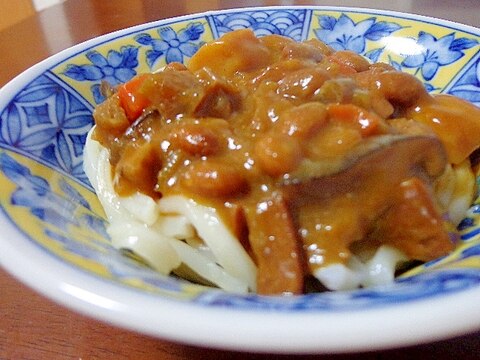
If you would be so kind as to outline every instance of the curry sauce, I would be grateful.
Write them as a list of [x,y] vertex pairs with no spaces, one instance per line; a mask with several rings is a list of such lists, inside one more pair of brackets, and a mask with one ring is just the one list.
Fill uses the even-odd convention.
[[200,48],[187,65],[170,63],[160,72],[139,75],[117,89],[94,113],[96,124],[94,138],[109,150],[115,189],[122,197],[139,191],[155,199],[180,193],[217,210],[258,265],[258,292],[263,294],[302,293],[306,277],[317,269],[336,263],[345,263],[354,251],[369,251],[382,244],[389,244],[399,249],[411,259],[428,261],[448,253],[453,249],[446,209],[439,204],[433,192],[433,185],[449,163],[461,163],[480,145],[480,109],[454,97],[429,95],[420,81],[385,64],[371,64],[361,56],[349,51],[334,51],[318,40],[309,40],[299,43],[284,37],[273,35],[258,38],[249,30],[238,30]]

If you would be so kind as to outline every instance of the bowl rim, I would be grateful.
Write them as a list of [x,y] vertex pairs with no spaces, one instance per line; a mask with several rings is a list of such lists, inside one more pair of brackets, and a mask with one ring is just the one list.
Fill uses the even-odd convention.
[[[215,348],[281,353],[350,352],[389,348],[429,342],[448,337],[452,337],[477,330],[480,323],[480,304],[471,301],[480,298],[480,286],[439,297],[375,308],[330,312],[275,312],[206,306],[197,303],[185,302],[139,291],[107,281],[75,268],[55,258],[53,254],[40,251],[24,233],[19,237],[17,228],[3,216],[0,220],[0,227],[5,230],[3,238],[17,236],[15,243],[7,242],[2,245],[1,265],[16,278],[41,294],[65,307],[104,322],[149,335],[174,341]],[[209,331],[198,331],[203,328]]]
[[[344,352],[389,348],[432,341],[478,330],[480,322],[480,303],[471,300],[480,298],[480,286],[439,297],[418,300],[408,303],[352,311],[294,313],[290,312],[260,312],[253,309],[239,309],[205,306],[154,295],[114,283],[77,269],[47,252],[18,229],[2,209],[0,220],[2,250],[0,254],[0,265],[19,280],[43,295],[66,307],[96,319],[143,333],[175,341],[217,348],[285,353]],[[396,11],[354,7],[320,6],[278,6],[244,7],[225,10],[214,10],[153,21],[107,33],[65,49],[45,59],[21,73],[0,89],[0,110],[4,109],[17,93],[38,76],[71,57],[106,42],[156,26],[210,15],[251,11],[276,10],[317,10],[364,13],[398,17],[423,22],[429,22],[480,36],[480,29],[475,27],[442,19]],[[404,314],[415,313],[415,320]],[[231,330],[224,331],[227,324]],[[15,237],[15,243],[8,240]],[[230,324],[224,323],[227,317]],[[203,328],[209,331],[198,331]]]

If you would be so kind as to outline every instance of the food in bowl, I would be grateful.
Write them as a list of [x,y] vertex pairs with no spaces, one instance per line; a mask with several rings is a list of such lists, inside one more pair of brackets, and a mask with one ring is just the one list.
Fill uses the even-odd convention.
[[172,62],[159,72],[139,75],[117,88],[103,87],[109,98],[96,108],[94,115],[96,125],[90,133],[85,150],[85,170],[106,212],[109,222],[108,230],[114,246],[134,253],[152,267],[165,274],[172,272],[187,279],[235,292],[255,292],[266,295],[295,294],[325,289],[342,290],[385,283],[393,280],[398,268],[418,261],[426,262],[448,254],[455,248],[455,228],[470,205],[476,192],[473,155],[480,144],[480,110],[466,101],[447,95],[430,95],[414,76],[397,71],[385,63],[372,64],[359,55],[349,51],[335,51],[318,40],[299,42],[277,35],[257,37],[249,30],[237,30],[201,47],[187,65]]

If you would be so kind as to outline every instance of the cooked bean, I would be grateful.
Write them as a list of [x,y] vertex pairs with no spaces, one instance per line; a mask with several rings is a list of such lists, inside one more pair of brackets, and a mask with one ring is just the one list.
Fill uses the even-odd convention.
[[277,58],[281,57],[284,48],[290,44],[295,42],[294,40],[280,35],[273,34],[271,35],[267,35],[259,38],[260,42],[268,48],[272,55],[272,58]]
[[196,71],[202,68],[214,68],[218,70],[216,73],[222,76],[230,77],[240,71],[251,71],[265,67],[269,63],[270,57],[270,53],[268,48],[257,38],[253,32],[247,29],[244,29],[227,33],[220,39],[210,44],[210,46],[201,46],[195,56],[190,59],[189,68],[192,71]]
[[288,73],[283,79],[279,81],[279,87],[278,91],[285,96],[293,98],[298,98],[303,99],[311,97],[330,77],[327,71],[320,68],[307,68]]
[[327,80],[318,91],[317,90],[314,96],[314,99],[322,102],[327,104],[330,103],[335,103],[350,102],[353,96],[354,91],[355,87],[355,83],[352,79],[348,78],[337,78],[335,79]]
[[345,155],[348,151],[362,141],[362,136],[359,129],[354,127],[345,127],[334,123],[327,126],[310,140],[307,146],[307,156],[313,160],[319,160],[327,158],[332,158]]
[[190,192],[209,197],[217,197],[232,196],[239,193],[245,192],[248,188],[248,184],[246,180],[242,175],[233,165],[210,160],[212,161],[200,161],[192,163],[183,174],[180,184]]
[[260,166],[268,175],[276,177],[292,171],[297,167],[302,155],[300,144],[295,138],[284,135],[277,135],[267,134],[256,142],[255,149],[255,156]]
[[375,83],[380,92],[390,101],[395,104],[406,106],[408,106],[419,100],[419,98],[427,94],[427,92],[422,82],[412,75],[406,73],[394,71],[389,71],[378,74]]
[[396,69],[391,65],[386,63],[378,62],[380,63],[376,63],[370,64],[369,69],[370,70],[377,73],[377,74],[381,72],[388,71],[396,71]]
[[312,46],[318,49],[326,56],[327,56],[334,52],[334,51],[331,47],[327,45],[323,42],[315,38],[304,41],[303,44],[305,44],[311,46]]
[[386,99],[382,96],[378,96],[375,92],[370,94],[371,101],[370,102],[372,110],[379,115],[384,118],[388,118],[394,113],[395,109],[393,105]]
[[175,130],[170,136],[171,145],[192,155],[199,156],[207,156],[218,152],[221,146],[221,142],[216,133],[209,128],[205,127],[200,124],[189,124],[176,128]]
[[350,67],[354,69],[358,72],[362,72],[368,70],[371,64],[365,58],[358,54],[352,51],[346,50],[341,50],[336,52],[329,56],[330,59],[336,62]]
[[330,104],[327,109],[329,120],[334,123],[353,127],[358,130],[363,137],[366,137],[382,133],[382,128],[384,124],[383,120],[379,116],[353,104]]
[[309,44],[305,43],[299,43],[293,42],[288,44],[287,44],[283,50],[282,56],[285,58],[290,59],[294,58],[315,61],[313,62],[318,62],[322,60],[324,56],[324,52],[319,48]]
[[277,83],[281,80],[287,75],[297,70],[306,68],[304,62],[298,59],[287,59],[266,68],[261,72],[253,79],[253,83],[256,83],[265,85],[265,82],[271,81]]
[[327,121],[327,114],[325,104],[318,102],[310,102],[289,109],[282,113],[280,117],[278,127],[280,127],[280,131],[284,134],[304,139],[314,135]]
[[388,64],[380,63],[376,63],[370,65],[368,70],[356,73],[352,75],[356,82],[357,86],[368,89],[370,88],[372,89],[376,88],[376,81],[379,74],[384,72],[391,71],[395,71],[395,69]]

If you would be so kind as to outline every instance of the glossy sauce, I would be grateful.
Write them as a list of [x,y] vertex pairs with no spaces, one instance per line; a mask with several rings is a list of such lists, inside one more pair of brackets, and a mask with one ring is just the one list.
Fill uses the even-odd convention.
[[450,95],[438,95],[433,98],[429,97],[424,98],[408,111],[406,115],[417,121],[423,123],[433,130],[439,137],[445,145],[449,158],[449,162],[456,164],[460,163],[479,147],[480,129],[479,125],[480,117],[480,109],[472,104]]
[[[429,96],[420,82],[410,75],[397,72],[385,64],[371,65],[359,55],[346,51],[335,52],[316,39],[300,43],[275,35],[257,38],[248,29],[225,34],[221,39],[200,48],[187,67],[170,63],[163,72],[145,75],[129,86],[136,94],[123,90],[114,94],[95,110],[96,129],[95,137],[110,150],[116,192],[124,196],[139,191],[156,198],[173,194],[183,194],[217,209],[259,266],[258,291],[263,294],[302,293],[305,277],[320,267],[348,260],[354,246],[373,247],[383,243],[394,244],[412,258],[425,261],[446,254],[453,249],[439,206],[431,193],[431,185],[441,171],[432,172],[427,163],[407,150],[398,157],[382,150],[372,154],[373,167],[364,158],[356,162],[354,154],[364,144],[380,137],[403,134],[424,136],[427,141],[416,150],[421,153],[426,151],[441,170],[446,165],[445,148],[451,162],[461,161],[480,144],[479,110],[459,99]],[[425,207],[429,211],[423,220],[409,222],[406,217],[398,218],[399,208],[420,213]],[[353,155],[353,166],[343,168],[343,159]],[[434,236],[436,241],[432,251],[425,251],[425,245]],[[412,226],[411,233],[393,230]],[[325,170],[310,174],[311,167]],[[459,131],[458,121],[467,126]],[[477,119],[467,120],[473,112]],[[463,134],[472,134],[466,142]],[[460,110],[449,111],[451,105]]]

